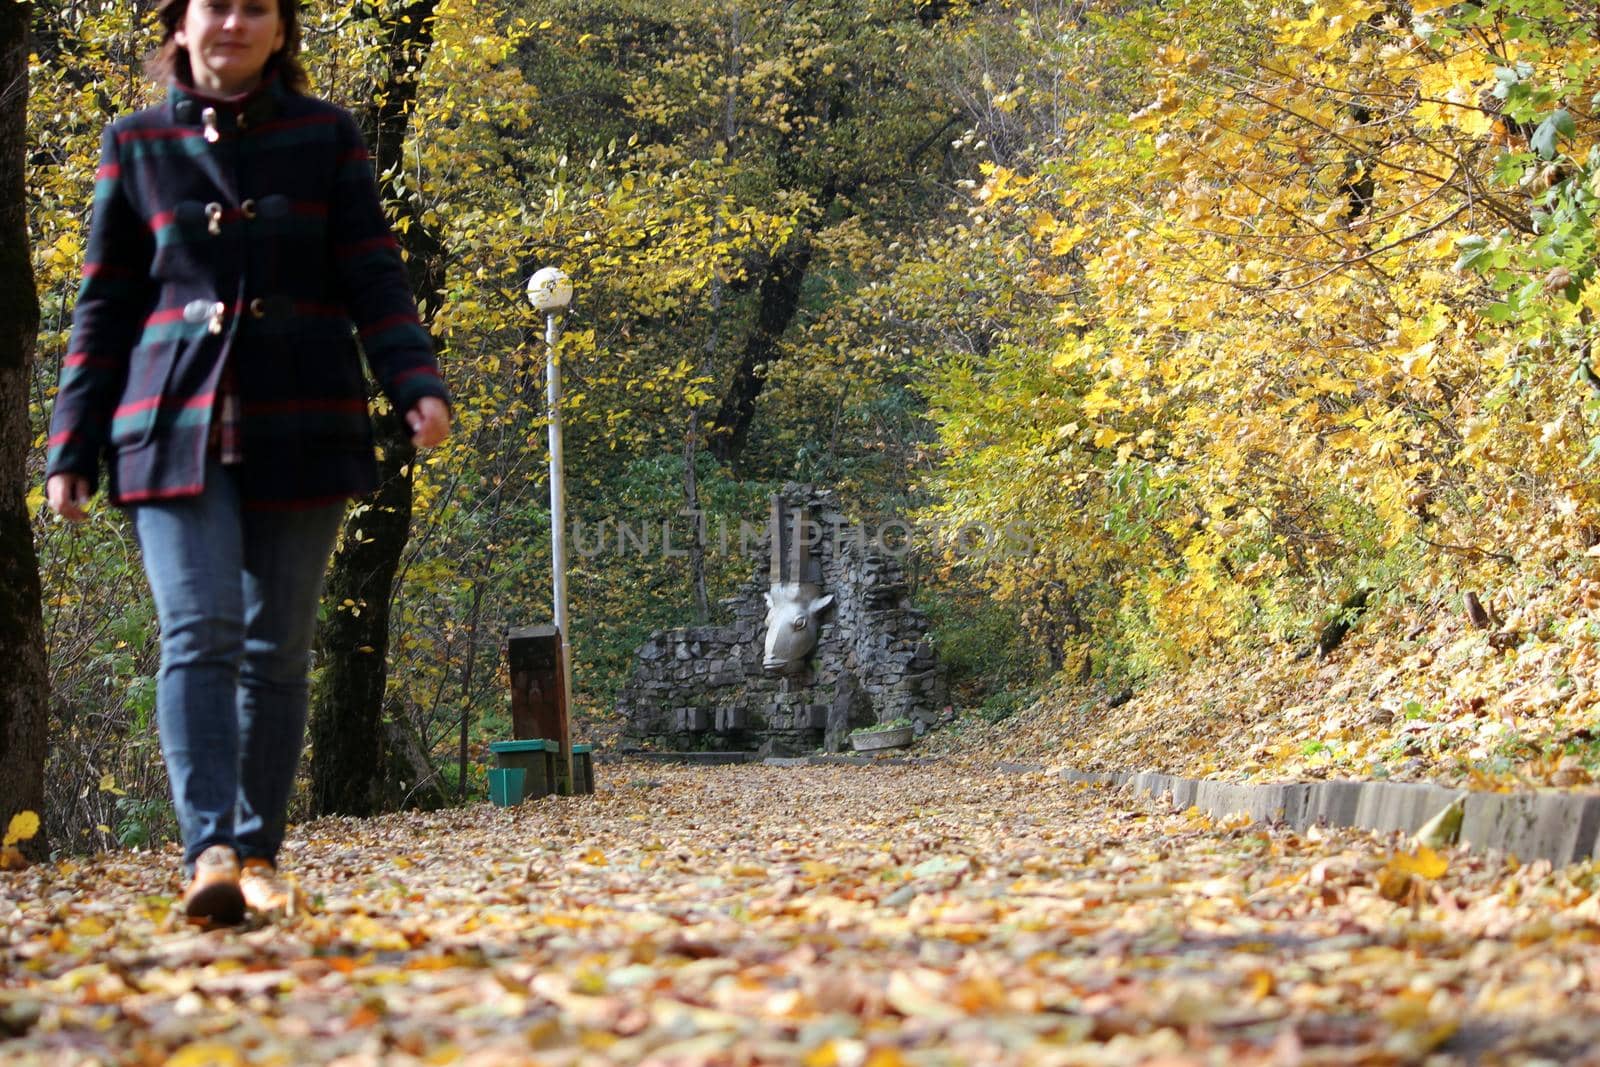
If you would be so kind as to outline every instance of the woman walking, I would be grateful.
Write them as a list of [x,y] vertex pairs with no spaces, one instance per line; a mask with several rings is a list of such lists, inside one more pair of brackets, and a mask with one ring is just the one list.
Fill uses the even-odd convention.
[[359,352],[420,446],[436,445],[450,434],[449,400],[383,212],[366,151],[350,114],[307,95],[299,59],[298,0],[163,0],[157,12],[164,38],[150,69],[170,85],[165,103],[116,120],[104,133],[84,276],[51,426],[46,494],[54,511],[80,522],[105,458],[111,501],[131,511],[162,629],[157,721],[184,845],[185,911],[195,920],[227,924],[290,902],[276,863],[306,724],[309,652],[326,569],[347,499],[373,490],[377,476]]

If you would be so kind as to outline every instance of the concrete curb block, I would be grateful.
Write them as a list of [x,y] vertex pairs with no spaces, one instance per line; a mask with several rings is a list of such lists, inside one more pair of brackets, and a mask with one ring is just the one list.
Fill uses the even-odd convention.
[[760,758],[755,752],[729,751],[665,751],[629,749],[594,753],[595,762],[611,762],[629,760],[666,763],[682,763],[704,765],[723,765],[755,762]]
[[[940,756],[876,756],[835,754],[786,757],[763,757],[757,752],[733,751],[687,751],[621,750],[616,752],[595,753],[596,762],[617,762],[628,760],[662,763],[677,763],[697,765],[718,765],[756,763],[777,767],[842,765],[853,766],[920,766],[940,762]],[[1006,765],[1005,770],[1045,770],[1044,766]]]
[[1600,797],[1593,794],[1542,793],[1502,794],[1472,793],[1467,796],[1461,830],[1461,842],[1478,849],[1514,852],[1520,857],[1544,858],[1559,865],[1600,855]]
[[[1600,793],[1538,792],[1507,794],[1460,790],[1431,784],[1348,780],[1253,784],[1187,778],[1155,772],[1086,772],[1063,768],[1052,773],[1064,781],[1130,789],[1184,810],[1193,807],[1219,818],[1245,813],[1257,822],[1277,823],[1299,830],[1315,825],[1366,829],[1380,833],[1413,834],[1452,803],[1464,797],[1459,843],[1473,850],[1508,852],[1523,860],[1546,859],[1558,865],[1600,856]],[[1045,769],[1033,764],[1001,763],[1000,770],[1006,773],[1039,773]]]
[[1010,774],[1043,773],[1047,773],[1048,768],[1042,764],[1018,763],[1002,761],[998,766],[999,772]]
[[812,766],[855,766],[860,767],[883,766],[922,766],[939,762],[939,756],[870,756],[834,754],[800,757],[804,764]]

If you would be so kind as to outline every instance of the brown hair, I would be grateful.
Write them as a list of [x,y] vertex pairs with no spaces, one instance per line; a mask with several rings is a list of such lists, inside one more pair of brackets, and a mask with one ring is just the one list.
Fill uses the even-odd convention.
[[[156,13],[161,30],[161,42],[146,63],[147,74],[161,85],[176,80],[192,86],[193,76],[187,51],[176,43],[175,34],[182,25],[190,0],[161,0]],[[298,17],[301,0],[276,0],[284,32],[284,45],[268,59],[265,72],[276,71],[284,87],[296,92],[304,93],[308,86],[308,78],[298,58],[301,42],[301,31]]]

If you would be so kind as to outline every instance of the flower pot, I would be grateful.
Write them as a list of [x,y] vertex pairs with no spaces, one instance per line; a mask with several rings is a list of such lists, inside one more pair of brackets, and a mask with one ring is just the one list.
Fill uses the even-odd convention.
[[861,752],[904,747],[910,744],[913,738],[913,728],[909,726],[863,733],[850,734],[850,740],[853,750]]

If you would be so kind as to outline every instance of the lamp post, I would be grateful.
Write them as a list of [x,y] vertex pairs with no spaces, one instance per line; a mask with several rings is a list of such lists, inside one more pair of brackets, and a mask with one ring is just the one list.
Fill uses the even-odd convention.
[[573,287],[567,275],[557,267],[545,267],[534,273],[528,282],[527,291],[530,301],[546,318],[547,370],[547,394],[551,516],[552,577],[555,624],[561,640],[563,689],[561,719],[561,756],[569,789],[576,791],[572,773],[571,710],[571,661],[566,589],[565,505],[561,410],[561,378],[556,356],[563,314],[571,302]]

